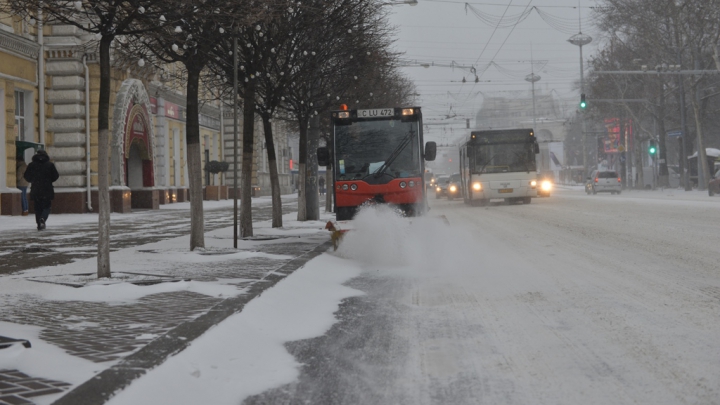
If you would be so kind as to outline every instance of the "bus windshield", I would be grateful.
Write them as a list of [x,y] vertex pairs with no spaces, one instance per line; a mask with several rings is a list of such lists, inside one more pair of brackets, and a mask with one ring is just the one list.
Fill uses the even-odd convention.
[[527,172],[536,171],[535,155],[532,143],[512,143],[492,144],[478,145],[474,146],[475,152],[475,169],[472,173],[494,173],[517,172]]
[[371,175],[387,174],[395,178],[422,177],[422,171],[419,146],[418,122],[402,122],[398,120],[376,120],[354,122],[349,125],[335,126],[335,148],[338,180],[354,180],[363,179]]

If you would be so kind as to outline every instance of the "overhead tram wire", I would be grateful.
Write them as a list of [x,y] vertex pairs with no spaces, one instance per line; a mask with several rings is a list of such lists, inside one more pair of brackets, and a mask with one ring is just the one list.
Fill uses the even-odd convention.
[[[480,54],[473,65],[474,67],[480,59],[490,43],[492,39],[497,31],[499,23],[493,30],[485,45],[482,50]],[[503,13],[503,18],[511,6],[513,0],[510,0],[505,9]],[[475,69],[476,80],[472,87],[471,92],[473,91],[477,83],[479,77]],[[481,77],[487,69],[487,66],[482,72],[479,73]],[[462,91],[462,85],[460,89]],[[467,98],[464,103],[467,102]],[[457,92],[460,94],[460,91]]]
[[[469,4],[485,6],[507,6],[507,4],[496,3],[480,2],[472,2],[457,0],[423,0],[423,2],[437,3],[460,4]],[[577,6],[571,6],[549,5],[544,5],[543,8],[562,8],[577,9]],[[583,6],[580,8],[587,8],[591,9],[594,8],[598,8],[595,6]],[[524,7],[521,5],[512,5],[512,7]]]
[[[500,46],[491,60],[491,64],[493,62],[499,53],[500,52],[512,33],[513,33],[516,27],[518,26],[519,22],[512,26],[512,28]],[[526,5],[525,10],[529,10],[528,9],[533,0],[529,0],[528,4]],[[473,86],[470,92],[470,95],[475,88],[477,84],[477,81]],[[482,55],[482,52],[481,54],[477,59],[475,63],[477,63]],[[469,99],[469,96],[465,101],[466,104]],[[512,1],[508,4],[508,9],[512,2]]]

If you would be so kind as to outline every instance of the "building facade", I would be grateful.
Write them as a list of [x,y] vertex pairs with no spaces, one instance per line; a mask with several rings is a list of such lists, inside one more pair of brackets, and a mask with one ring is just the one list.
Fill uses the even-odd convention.
[[[55,185],[56,196],[52,206],[55,213],[97,212],[98,109],[100,78],[96,41],[77,27],[65,25],[32,26],[16,16],[0,16],[0,154],[0,215],[20,215],[20,192],[16,185],[16,163],[20,154],[29,162],[36,148],[45,148],[61,174]],[[157,209],[162,204],[186,201],[188,197],[188,179],[185,96],[183,82],[163,81],[158,71],[113,59],[110,105],[110,178],[112,212],[127,212],[133,209]],[[232,110],[216,102],[202,102],[199,115],[202,168],[210,161],[231,161],[233,129]],[[253,182],[257,187],[257,195],[270,194],[262,125],[256,125]],[[214,200],[228,198],[233,175],[204,172],[203,179],[205,198]],[[289,192],[290,176],[283,159],[287,143],[286,130],[279,123],[274,135],[281,178],[282,192]]]

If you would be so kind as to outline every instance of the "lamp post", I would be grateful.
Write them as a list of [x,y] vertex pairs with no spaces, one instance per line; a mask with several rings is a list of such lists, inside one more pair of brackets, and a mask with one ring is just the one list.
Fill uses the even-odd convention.
[[234,248],[237,248],[238,242],[238,102],[238,47],[237,32],[233,39],[233,124],[234,129],[233,144],[233,150],[234,154],[233,161],[233,229],[233,236]]
[[535,88],[534,84],[542,78],[534,73],[530,73],[532,74],[526,76],[524,79],[532,84],[532,97],[533,119],[533,130],[536,130],[536,119],[535,96]]
[[[581,94],[585,94],[584,85],[584,75],[582,46],[589,44],[592,40],[590,36],[583,34],[580,29],[578,34],[572,36],[567,41],[574,45],[578,46],[580,51],[580,76]],[[585,137],[586,129],[586,125],[583,113],[581,110],[582,137],[583,155],[584,176],[586,176],[588,172],[586,150],[586,141]]]

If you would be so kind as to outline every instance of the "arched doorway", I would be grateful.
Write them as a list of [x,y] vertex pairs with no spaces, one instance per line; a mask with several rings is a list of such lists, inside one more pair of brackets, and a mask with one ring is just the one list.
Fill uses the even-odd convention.
[[127,184],[130,189],[138,189],[144,187],[143,177],[143,160],[140,149],[139,142],[133,142],[130,147],[129,154],[126,162],[127,175],[126,173]]

